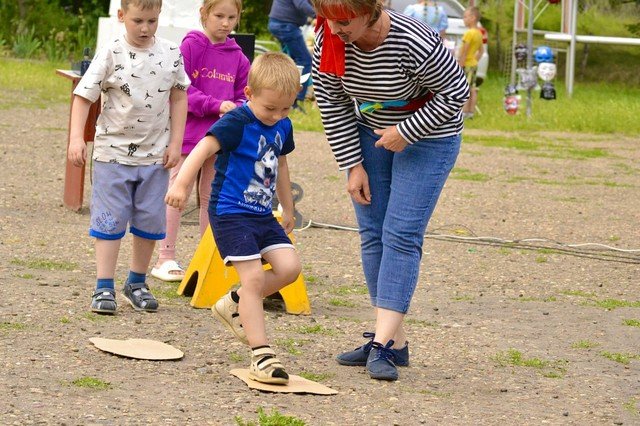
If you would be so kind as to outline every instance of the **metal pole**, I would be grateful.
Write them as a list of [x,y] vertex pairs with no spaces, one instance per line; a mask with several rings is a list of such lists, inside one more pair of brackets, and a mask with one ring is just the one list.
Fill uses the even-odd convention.
[[571,37],[568,61],[568,71],[567,75],[568,79],[566,87],[567,89],[568,96],[571,97],[573,93],[575,70],[575,61],[576,39],[577,24],[578,6],[578,0],[572,0],[572,4],[570,22],[570,33]]
[[515,58],[515,48],[517,44],[517,39],[518,21],[521,11],[522,6],[520,2],[522,0],[515,0],[514,5],[514,20],[512,40],[511,59],[511,63],[510,84],[515,85],[517,80],[516,72],[517,66],[517,62]]
[[[527,56],[526,65],[527,73],[531,72],[532,68],[533,60],[533,40],[534,4],[533,0],[529,0],[528,20],[527,43],[527,48],[528,52]],[[533,88],[527,88],[527,97],[526,116],[529,117],[532,115],[532,94]]]

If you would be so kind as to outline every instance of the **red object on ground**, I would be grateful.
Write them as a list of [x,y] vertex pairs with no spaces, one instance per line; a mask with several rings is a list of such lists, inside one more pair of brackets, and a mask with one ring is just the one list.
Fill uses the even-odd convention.
[[[65,175],[63,199],[64,206],[72,210],[77,212],[82,209],[85,177],[85,166],[77,167],[72,164],[67,158],[69,138],[67,136],[67,149],[65,152]],[[84,133],[84,138],[85,142],[92,142],[95,135],[95,127],[98,115],[100,114],[100,100],[91,105],[85,126]],[[73,91],[82,77],[74,71],[64,70],[56,70],[57,74],[71,80],[72,84],[71,91],[71,102],[73,102]],[[71,122],[71,113],[69,119],[69,127]],[[89,155],[87,160],[90,161]]]

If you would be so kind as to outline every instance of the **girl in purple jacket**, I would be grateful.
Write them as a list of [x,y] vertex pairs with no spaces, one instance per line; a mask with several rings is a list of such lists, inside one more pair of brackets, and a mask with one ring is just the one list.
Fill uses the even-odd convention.
[[[203,137],[211,126],[224,114],[241,105],[245,100],[244,89],[246,85],[250,63],[237,43],[228,36],[238,23],[242,7],[242,0],[204,0],[200,11],[201,21],[204,31],[191,31],[185,36],[180,47],[183,57],[185,70],[191,81],[191,85],[188,90],[188,113],[181,158],[178,164],[171,169],[170,185],[173,183],[186,157]],[[168,206],[166,212],[166,237],[159,245],[159,256],[151,275],[164,281],[181,281],[184,277],[184,270],[176,261],[175,248],[180,222],[181,213],[178,209]],[[204,163],[196,179],[198,183],[200,235],[204,234],[209,223],[208,210],[211,183],[213,179],[215,155]],[[193,190],[195,180],[188,188],[188,194]]]

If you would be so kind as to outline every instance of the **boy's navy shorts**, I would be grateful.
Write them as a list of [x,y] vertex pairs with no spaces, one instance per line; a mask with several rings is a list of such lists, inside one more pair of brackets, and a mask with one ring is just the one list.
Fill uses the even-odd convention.
[[132,166],[113,163],[97,162],[93,163],[93,185],[90,212],[91,210],[90,236],[106,240],[117,240],[124,237],[127,224],[130,224],[130,232],[135,235],[150,240],[163,240],[166,232],[166,208],[164,201],[168,186],[169,172],[161,165]]
[[295,248],[282,227],[273,215],[260,216],[252,215],[233,214],[220,216],[210,214],[210,223],[219,252],[225,264],[236,261],[244,261],[256,259],[261,259],[263,254],[274,249],[287,248]]

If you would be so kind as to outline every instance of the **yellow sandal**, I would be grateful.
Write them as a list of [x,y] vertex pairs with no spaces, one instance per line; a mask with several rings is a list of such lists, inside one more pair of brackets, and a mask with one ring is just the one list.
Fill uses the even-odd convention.
[[267,346],[253,350],[252,355],[252,359],[249,371],[249,377],[254,380],[262,383],[275,384],[280,384],[284,385],[288,384],[289,378],[282,364],[276,356],[274,350]]

